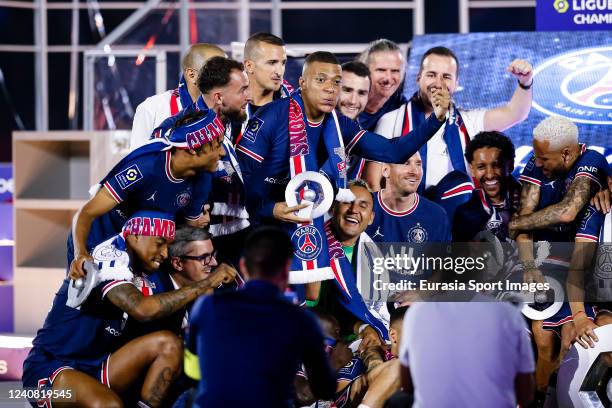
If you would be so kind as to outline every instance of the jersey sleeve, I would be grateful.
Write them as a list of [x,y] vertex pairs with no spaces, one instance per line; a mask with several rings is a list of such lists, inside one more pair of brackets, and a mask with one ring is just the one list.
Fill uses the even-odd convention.
[[133,192],[146,186],[146,180],[150,166],[146,161],[151,157],[145,157],[140,159],[136,158],[131,160],[127,160],[121,165],[113,169],[100,183],[110,194],[118,204],[122,203]]
[[601,228],[604,225],[605,215],[597,210],[594,206],[588,205],[581,212],[578,219],[579,221],[578,227],[575,238],[585,239],[594,242],[598,242]]
[[353,121],[345,117],[340,117],[340,124],[346,149],[348,154],[355,154],[368,160],[372,160],[387,163],[404,163],[422,147],[440,128],[445,123],[438,121],[435,115],[430,115],[430,117],[421,125],[406,135],[402,137],[388,139],[381,135],[361,129],[356,121]]
[[544,176],[540,168],[535,165],[536,157],[532,154],[531,158],[529,159],[522,172],[519,178],[519,182],[524,183],[528,183],[536,185],[541,187]]
[[589,179],[601,189],[607,185],[606,180],[609,170],[609,166],[604,157],[591,151],[588,151],[583,154],[583,158],[580,162],[575,175],[575,179],[581,177],[585,177]]
[[266,109],[260,109],[257,113],[249,122],[235,149],[240,168],[242,173],[246,192],[246,206],[249,214],[265,217],[272,217],[275,202],[269,198],[270,184],[265,182],[266,178],[277,176],[268,173],[271,168],[264,163],[264,159],[269,156],[269,152],[279,136],[275,124],[277,117],[275,110],[271,106]]
[[96,265],[98,269],[98,279],[99,283],[97,287],[101,293],[101,297],[105,298],[108,293],[113,289],[119,286],[126,284],[134,285],[133,282],[133,275],[129,268],[129,255],[125,252],[116,250],[115,253],[119,252],[120,256],[115,259],[109,260],[97,261]]

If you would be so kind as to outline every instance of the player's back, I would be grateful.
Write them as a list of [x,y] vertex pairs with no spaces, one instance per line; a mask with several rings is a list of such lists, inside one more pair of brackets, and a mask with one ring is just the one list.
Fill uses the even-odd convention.
[[[197,302],[192,311],[191,325],[189,331],[188,347],[195,347],[199,358],[202,377],[198,394],[198,403],[204,407],[247,406],[290,407],[293,399],[293,380],[301,362],[312,359],[312,346],[321,335],[315,320],[303,310],[287,301],[274,285],[261,281],[249,281],[243,290],[211,296]],[[322,349],[322,336],[319,340]]]

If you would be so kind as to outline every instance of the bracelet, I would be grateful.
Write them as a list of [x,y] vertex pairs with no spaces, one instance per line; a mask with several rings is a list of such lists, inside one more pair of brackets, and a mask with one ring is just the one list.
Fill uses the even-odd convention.
[[361,334],[366,328],[367,326],[368,328],[369,324],[365,323],[361,325],[360,326],[358,330],[358,334],[361,335]]
[[586,312],[583,310],[581,310],[572,315],[572,319],[574,319],[578,314],[583,313],[584,313],[586,317]]
[[524,85],[519,81],[517,79],[518,84],[523,90],[527,90],[531,89],[531,88],[533,84],[533,78],[531,82],[529,85]]
[[532,269],[537,269],[537,265],[536,265],[534,260],[530,260],[526,261],[522,261],[521,263],[523,271],[534,270]]

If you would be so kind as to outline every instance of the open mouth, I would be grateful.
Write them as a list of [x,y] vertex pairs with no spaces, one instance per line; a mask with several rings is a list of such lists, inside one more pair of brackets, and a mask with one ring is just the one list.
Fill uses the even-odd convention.
[[355,225],[359,225],[359,220],[355,217],[349,216],[345,216],[344,219],[347,223]]
[[499,180],[489,180],[491,181],[486,181],[482,182],[482,185],[488,187],[495,187],[499,185]]

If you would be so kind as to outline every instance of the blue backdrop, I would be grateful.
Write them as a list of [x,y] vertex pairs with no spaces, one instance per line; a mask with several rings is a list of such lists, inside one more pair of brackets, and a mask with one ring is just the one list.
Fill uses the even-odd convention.
[[577,124],[581,141],[601,152],[612,162],[612,32],[508,32],[502,33],[486,33],[427,35],[414,38],[409,58],[404,89],[406,95],[411,96],[416,90],[415,81],[422,55],[429,48],[440,45],[448,47],[456,53],[460,64],[459,87],[453,97],[457,106],[468,109],[494,107],[506,103],[511,97],[517,85],[516,80],[505,70],[509,63],[516,58],[527,59],[534,67],[534,102],[527,120],[505,132],[514,142],[517,149],[517,159],[522,165],[531,151],[532,129],[548,115],[562,115],[572,120]]

